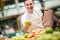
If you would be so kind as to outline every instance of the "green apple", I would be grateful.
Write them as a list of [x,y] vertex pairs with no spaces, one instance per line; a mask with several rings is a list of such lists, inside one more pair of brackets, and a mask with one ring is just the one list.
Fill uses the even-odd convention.
[[27,32],[26,34],[25,32],[24,37],[27,38],[29,34]]
[[30,20],[25,20],[24,23],[25,25],[30,26]]
[[53,29],[49,27],[50,28],[46,28],[45,32],[46,34],[53,33]]

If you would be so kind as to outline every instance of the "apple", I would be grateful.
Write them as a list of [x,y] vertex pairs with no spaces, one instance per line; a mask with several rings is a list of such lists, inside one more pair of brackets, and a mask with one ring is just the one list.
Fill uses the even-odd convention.
[[24,23],[25,25],[30,26],[30,20],[25,20]]
[[52,34],[53,33],[53,29],[49,27],[47,29],[46,27],[45,33],[48,34]]
[[29,34],[27,33],[23,35],[25,36],[23,37],[27,38]]
[[35,37],[35,33],[32,33],[28,35],[28,38],[32,38]]

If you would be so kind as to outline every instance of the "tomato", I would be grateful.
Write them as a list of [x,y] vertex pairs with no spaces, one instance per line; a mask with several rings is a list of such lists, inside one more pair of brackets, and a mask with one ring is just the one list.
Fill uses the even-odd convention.
[[60,19],[58,19],[58,25],[60,25]]

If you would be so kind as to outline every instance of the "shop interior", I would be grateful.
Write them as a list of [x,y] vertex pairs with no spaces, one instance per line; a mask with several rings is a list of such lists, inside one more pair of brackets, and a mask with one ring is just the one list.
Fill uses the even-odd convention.
[[[24,6],[24,0],[0,0],[0,27],[4,35],[4,36],[6,36],[10,38],[10,37],[15,36],[17,35],[14,35],[13,34],[17,33],[18,35],[18,33],[22,34],[21,31],[20,23],[20,19],[23,14],[26,10]],[[60,0],[34,0],[34,4],[35,8],[38,8],[39,7],[44,15],[44,10],[45,12],[44,8],[49,8],[53,10],[54,11],[53,14],[53,27],[52,28],[54,29],[56,25],[57,27],[57,22],[59,18],[60,20]],[[14,33],[13,32],[12,36],[8,36],[11,34],[6,35],[7,34],[4,34],[5,26],[7,25],[12,28],[14,29],[15,33]]]

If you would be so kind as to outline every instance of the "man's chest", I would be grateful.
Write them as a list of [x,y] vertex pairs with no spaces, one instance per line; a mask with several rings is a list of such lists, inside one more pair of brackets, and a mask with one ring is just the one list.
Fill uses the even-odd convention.
[[34,14],[28,15],[28,19],[31,20],[35,20],[40,19],[40,16],[36,13],[32,13]]
[[30,20],[32,24],[40,24],[42,20],[41,16],[36,13],[37,14],[33,14],[28,16],[28,20]]

